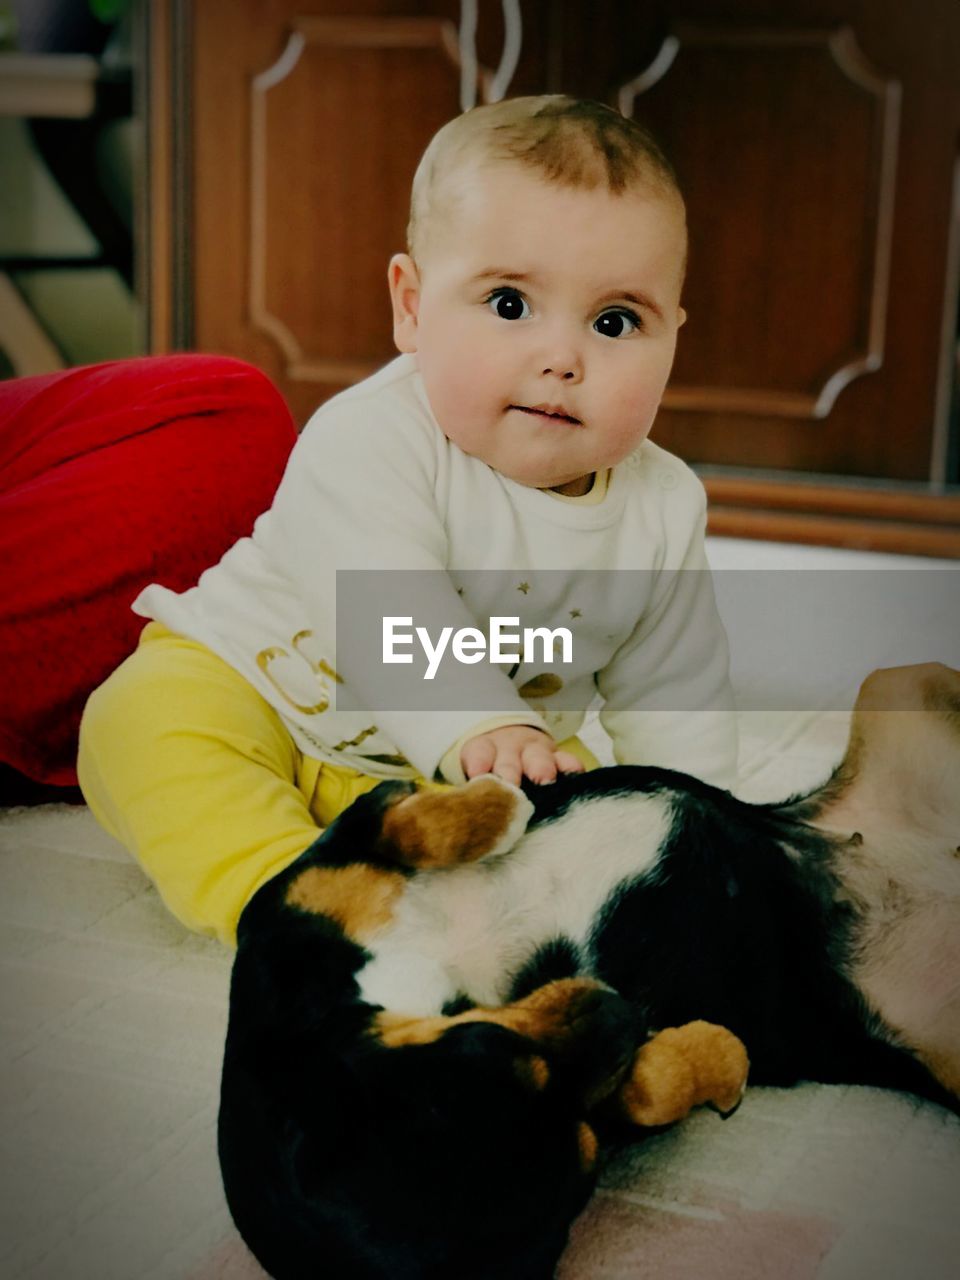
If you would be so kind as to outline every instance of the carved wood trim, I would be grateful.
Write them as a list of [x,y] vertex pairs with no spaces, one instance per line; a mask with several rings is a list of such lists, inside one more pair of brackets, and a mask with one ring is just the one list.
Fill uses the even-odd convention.
[[663,39],[660,47],[651,62],[637,75],[620,86],[617,91],[617,105],[621,114],[626,117],[632,117],[636,98],[650,89],[666,75],[680,50],[680,39],[674,35],[667,35]]
[[299,62],[307,42],[302,31],[295,29],[289,33],[285,47],[276,61],[252,78],[251,90],[250,144],[251,166],[250,187],[249,306],[251,327],[267,335],[277,346],[285,361],[285,372],[290,374],[290,366],[302,360],[303,353],[294,335],[282,321],[268,310],[266,299],[267,186],[266,169],[266,96],[271,89],[291,75]]
[[[383,362],[317,358],[304,351],[298,339],[281,318],[269,311],[266,301],[267,190],[266,175],[266,100],[270,90],[294,73],[307,46],[316,45],[344,49],[440,49],[456,70],[460,64],[457,30],[452,22],[433,18],[380,18],[303,16],[294,20],[285,47],[276,61],[251,79],[251,104],[250,265],[248,301],[251,327],[267,335],[277,346],[284,361],[283,375],[294,380],[331,384],[350,384],[372,374]],[[482,66],[478,70],[479,93],[485,101],[494,72]]]
[[707,532],[712,536],[807,544],[886,553],[954,559],[960,558],[960,528],[855,518],[820,516],[810,513],[774,512],[763,510],[717,507],[708,516]]
[[447,20],[415,17],[382,18],[304,16],[294,19],[294,31],[302,34],[307,43],[344,48],[431,48],[441,44],[456,63],[459,59],[457,33],[453,23]]
[[765,478],[708,473],[700,474],[711,501],[731,506],[762,506],[769,509],[906,521],[950,525],[960,528],[960,492],[932,492],[925,488],[905,486],[901,488],[873,487],[856,487],[807,478]]
[[950,446],[950,416],[953,397],[960,394],[960,347],[958,343],[957,326],[958,306],[960,302],[960,156],[954,162],[950,220],[941,324],[940,355],[931,446],[930,476],[934,483],[943,483],[947,480]]
[[674,384],[667,389],[663,402],[666,408],[710,412],[738,412],[750,415],[819,419],[827,418],[842,390],[855,379],[881,369],[883,362],[892,239],[901,89],[899,83],[882,75],[861,51],[852,28],[785,30],[758,27],[735,28],[680,24],[674,34],[666,36],[650,64],[615,92],[620,113],[631,117],[636,99],[665,77],[683,48],[825,48],[837,68],[850,82],[878,100],[880,115],[876,222],[866,350],[855,359],[837,368],[816,392]]
[[825,417],[842,389],[857,377],[878,370],[883,363],[892,243],[897,154],[899,135],[901,88],[898,82],[884,77],[872,66],[859,46],[852,28],[843,26],[831,35],[828,46],[836,65],[850,80],[878,99],[881,105],[881,130],[877,201],[877,222],[874,247],[874,271],[870,301],[868,349],[862,358],[835,372],[822,389],[815,417]]
[[709,498],[708,531],[712,535],[748,538],[960,559],[960,492],[935,493],[917,488],[867,488],[799,479],[776,479],[705,473],[702,477]]
[[821,413],[816,411],[821,397],[814,398],[804,393],[774,390],[676,384],[668,387],[662,399],[663,406],[669,409],[710,412],[743,413],[754,415],[807,419],[824,417],[830,408]]

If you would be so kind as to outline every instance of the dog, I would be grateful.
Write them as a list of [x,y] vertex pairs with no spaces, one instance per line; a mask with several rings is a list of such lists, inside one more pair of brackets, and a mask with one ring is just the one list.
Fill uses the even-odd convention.
[[384,782],[345,811],[294,864],[256,892],[240,919],[222,1076],[218,1145],[226,1197],[238,1229],[265,1270],[280,1280],[328,1275],[341,1280],[548,1280],[593,1186],[604,1146],[674,1123],[699,1104],[732,1113],[747,1081],[783,1086],[802,1080],[862,1083],[901,1089],[960,1113],[960,672],[931,664],[875,672],[859,691],[846,756],[822,788],[779,804],[750,804],[686,775],[653,767],[613,766],[520,790],[489,776],[443,792]]

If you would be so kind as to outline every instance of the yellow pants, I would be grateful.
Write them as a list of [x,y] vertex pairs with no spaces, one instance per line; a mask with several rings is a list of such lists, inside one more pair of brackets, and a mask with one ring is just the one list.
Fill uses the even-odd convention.
[[[278,714],[241,675],[202,644],[185,639],[152,622],[145,629],[138,648],[90,698],[81,723],[78,774],[84,797],[100,824],[133,854],[156,885],[166,905],[186,926],[234,946],[239,915],[257,889],[298,857],[343,808],[382,780],[302,755]],[[592,768],[597,762],[576,738],[563,744]]]

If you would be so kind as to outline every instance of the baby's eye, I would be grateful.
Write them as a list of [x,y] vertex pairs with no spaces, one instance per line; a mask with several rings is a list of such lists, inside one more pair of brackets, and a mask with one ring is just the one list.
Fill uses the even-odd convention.
[[641,321],[637,314],[625,308],[618,308],[605,311],[598,316],[593,325],[594,329],[603,336],[614,338],[619,338],[628,336],[641,328]]
[[507,320],[516,320],[528,318],[531,314],[529,305],[524,298],[517,290],[510,288],[501,288],[492,292],[486,300],[487,303],[498,317]]

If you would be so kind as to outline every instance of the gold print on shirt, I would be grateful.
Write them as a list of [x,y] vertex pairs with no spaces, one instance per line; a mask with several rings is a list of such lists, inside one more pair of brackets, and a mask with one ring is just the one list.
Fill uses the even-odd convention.
[[[408,767],[409,763],[408,759],[400,753],[391,754],[375,753],[377,754],[360,753],[364,759],[373,762],[395,766]],[[371,725],[360,732],[357,736],[352,739],[339,742],[332,748],[336,752],[341,752],[358,746],[370,736],[378,734],[380,729],[375,725]]]
[[[288,705],[302,714],[318,714],[328,710],[330,703],[327,691],[327,678],[337,683],[343,683],[342,678],[323,658],[312,658],[302,647],[314,634],[308,629],[296,633],[291,640],[292,654],[281,646],[275,646],[262,650],[257,654],[256,661],[258,667],[276,691]],[[300,659],[318,679],[321,687],[321,698],[314,704],[305,704],[297,701],[270,669],[272,664],[281,659],[293,660]]]
[[312,660],[308,654],[303,652],[300,646],[314,634],[312,630],[306,629],[295,634],[291,642],[292,646],[299,656],[304,659],[315,673],[322,673],[330,677],[337,683],[343,684],[343,680],[333,668],[322,658]]
[[360,745],[367,738],[379,732],[377,725],[371,725],[363,730],[355,737],[349,740],[345,740],[338,743],[333,747],[333,751],[342,751]]
[[518,692],[524,699],[546,698],[560,691],[563,687],[563,680],[553,672],[545,672],[530,678],[519,687]]

